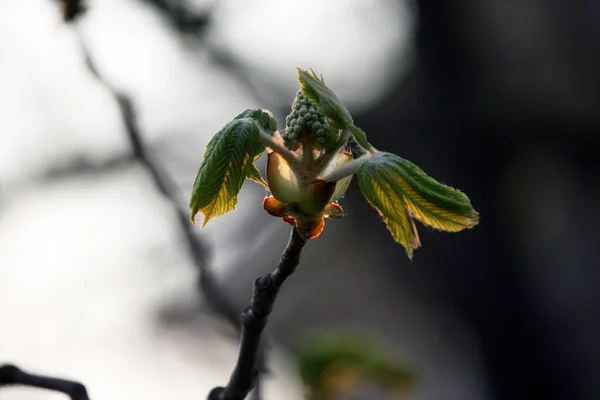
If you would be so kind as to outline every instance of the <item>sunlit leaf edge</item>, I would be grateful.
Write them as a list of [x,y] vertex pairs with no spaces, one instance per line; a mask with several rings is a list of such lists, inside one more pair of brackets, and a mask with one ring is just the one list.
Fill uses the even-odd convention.
[[211,219],[234,209],[237,202],[237,196],[246,178],[265,182],[252,163],[266,148],[260,143],[259,134],[261,130],[272,135],[276,129],[276,122],[270,113],[263,110],[246,110],[233,119],[215,135],[208,144],[204,154],[204,158],[194,182],[190,201],[191,217],[192,222],[198,213],[202,213],[204,217],[202,227],[206,225]]

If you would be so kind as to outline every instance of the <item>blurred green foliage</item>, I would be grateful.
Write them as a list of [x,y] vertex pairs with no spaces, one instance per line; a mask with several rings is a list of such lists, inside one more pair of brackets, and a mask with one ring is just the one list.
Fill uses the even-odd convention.
[[299,352],[299,367],[302,380],[310,392],[310,399],[317,400],[344,399],[366,387],[376,387],[390,399],[405,398],[415,386],[417,381],[417,375],[413,368],[403,365],[385,356],[377,345],[366,337],[337,332],[316,335],[305,341]]

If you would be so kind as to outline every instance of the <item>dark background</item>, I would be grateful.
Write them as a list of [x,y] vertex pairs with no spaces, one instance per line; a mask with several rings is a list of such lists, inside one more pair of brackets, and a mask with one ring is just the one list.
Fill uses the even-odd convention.
[[[595,226],[600,222],[598,169],[599,165],[600,90],[600,8],[591,1],[484,2],[426,1],[414,2],[417,25],[414,40],[414,63],[376,107],[365,113],[353,110],[357,124],[364,128],[373,144],[412,160],[431,175],[466,192],[481,215],[481,223],[473,231],[452,236],[421,229],[424,248],[417,251],[412,266],[407,264],[356,189],[343,201],[351,213],[370,216],[354,223],[355,233],[344,230],[349,240],[374,241],[380,246],[376,260],[385,266],[384,273],[398,282],[399,291],[410,278],[438,312],[455,314],[472,332],[491,391],[498,399],[600,399],[599,333],[600,274],[594,248],[599,241]],[[342,319],[349,321],[364,313],[352,309]],[[351,257],[345,262],[364,268]]]

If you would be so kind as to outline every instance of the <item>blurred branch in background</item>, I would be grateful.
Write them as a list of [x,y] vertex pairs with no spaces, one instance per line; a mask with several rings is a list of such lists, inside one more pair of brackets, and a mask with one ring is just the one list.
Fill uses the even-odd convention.
[[[114,98],[120,111],[120,115],[135,159],[147,170],[156,188],[171,204],[177,215],[178,224],[187,244],[188,250],[199,272],[199,287],[209,306],[228,321],[234,328],[239,329],[239,313],[231,301],[225,295],[208,266],[208,249],[195,234],[189,219],[187,208],[183,209],[180,204],[188,204],[178,198],[176,184],[149,151],[138,121],[135,104],[129,96],[115,87],[103,77],[97,68],[78,27],[86,8],[81,0],[61,0],[63,20],[72,26],[77,37],[84,60],[89,71]],[[0,385],[17,384],[32,386],[60,391],[71,396],[73,400],[88,400],[85,387],[81,384],[64,380],[27,374],[11,364],[0,368]],[[184,32],[201,34],[209,19],[209,15],[191,19],[186,18],[187,13],[173,5],[164,4],[159,1],[149,1],[172,17],[175,24]],[[253,356],[262,364],[263,356],[262,353]]]
[[189,34],[203,35],[210,22],[210,10],[215,6],[216,1],[209,5],[203,13],[193,13],[188,10],[188,6],[186,2],[179,1],[159,0],[143,0],[155,7],[161,14],[167,18],[173,27],[182,33]]
[[[187,208],[183,210],[180,205],[185,203],[180,202],[176,195],[177,191],[174,181],[161,167],[148,150],[138,123],[134,103],[128,95],[120,91],[103,78],[96,67],[79,30],[75,27],[85,61],[90,72],[114,97],[119,107],[124,125],[135,157],[148,171],[156,187],[171,203],[177,214],[178,223],[188,245],[189,251],[200,274],[199,287],[207,302],[217,313],[221,315],[235,328],[239,329],[240,313],[226,296],[211,272],[207,259],[208,250],[193,232],[193,226],[189,220]],[[146,0],[164,14],[181,34],[193,34],[202,40],[211,21],[211,13],[214,3],[201,14],[191,13],[182,2],[168,2],[160,0]],[[216,63],[230,71],[247,90],[259,103],[268,104],[267,97],[260,97],[263,90],[253,83],[253,79],[247,73],[248,69],[241,65],[231,53],[213,46],[206,39],[201,42]],[[263,344],[258,343],[253,357],[252,368],[254,388],[253,395],[256,400],[260,399],[260,373],[266,372],[265,359],[265,344],[263,339]],[[78,2],[78,0],[65,0],[66,8],[82,11],[81,5],[67,5],[71,2]],[[75,12],[70,20],[75,20]]]
[[28,373],[12,365],[0,365],[0,387],[16,385],[20,385],[45,389],[61,392],[69,396],[73,400],[89,400],[85,386],[78,382],[72,381],[40,375],[36,375]]
[[241,85],[246,91],[260,106],[271,110],[276,114],[284,114],[289,107],[276,100],[285,98],[286,93],[266,74],[247,65],[226,47],[225,43],[219,43],[218,47],[213,40],[208,39],[207,33],[210,28],[212,20],[211,16],[219,1],[214,1],[200,11],[192,9],[189,2],[177,0],[141,0],[152,5],[168,20],[175,31],[182,35],[191,35],[200,41],[203,48],[217,66],[225,71]]
[[237,326],[239,314],[219,287],[208,265],[207,258],[208,251],[193,231],[193,225],[190,223],[187,210],[182,209],[181,204],[186,204],[178,199],[176,185],[172,179],[149,152],[138,123],[135,106],[131,98],[126,94],[118,90],[102,77],[97,69],[81,35],[75,27],[85,61],[89,71],[113,96],[118,104],[124,126],[135,158],[145,167],[152,179],[158,191],[162,193],[176,211],[178,223],[188,245],[188,249],[197,268],[201,272],[199,285],[208,302],[217,312],[225,317],[232,325]]
[[[79,30],[77,24],[81,23],[81,12],[74,14],[66,21],[71,23],[77,36],[84,59],[89,71],[113,96],[119,107],[120,113],[133,153],[134,158],[140,162],[146,169],[151,177],[158,191],[162,193],[171,204],[177,214],[178,223],[188,245],[188,249],[197,268],[200,272],[200,287],[208,302],[216,311],[227,319],[232,325],[237,326],[239,315],[218,285],[208,265],[207,258],[208,249],[202,243],[192,230],[193,226],[189,220],[187,209],[182,209],[181,205],[186,203],[178,199],[176,186],[173,180],[154,158],[148,149],[138,122],[135,106],[131,98],[125,93],[112,86],[98,71]],[[67,0],[65,4],[70,4],[74,0]],[[83,10],[80,5],[78,10]]]

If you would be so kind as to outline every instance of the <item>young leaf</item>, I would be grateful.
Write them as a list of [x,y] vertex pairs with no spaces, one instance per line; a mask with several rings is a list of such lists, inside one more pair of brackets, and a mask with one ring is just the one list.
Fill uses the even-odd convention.
[[314,71],[309,72],[298,68],[298,79],[301,85],[302,94],[318,109],[320,113],[341,127],[346,127],[352,124],[353,120],[350,114],[334,92],[326,86],[322,77],[318,78]]
[[246,166],[245,170],[246,174],[246,178],[255,182],[263,186],[264,188],[269,189],[267,182],[264,179],[256,167],[252,163],[248,163]]
[[368,141],[365,132],[354,124],[353,124],[348,127],[348,128],[354,137],[357,143],[364,148],[372,152],[374,151],[373,147]]
[[356,140],[361,146],[370,151],[374,150],[372,146],[367,140],[366,134],[359,128],[353,124],[353,119],[348,111],[334,92],[326,86],[326,85],[321,75],[320,79],[312,69],[310,72],[298,68],[298,79],[301,85],[302,94],[319,110],[319,112],[332,121],[340,128],[349,129]]
[[424,224],[443,231],[456,232],[475,226],[478,222],[478,214],[472,207],[468,198],[464,193],[435,181],[415,165],[393,154],[381,152],[376,154],[358,170],[358,182],[364,196],[375,209],[379,212],[395,240],[404,246],[409,257],[412,258],[412,250],[419,247],[420,243],[412,217]]
[[246,110],[220,130],[210,141],[205,152],[203,161],[200,167],[194,183],[190,202],[191,216],[192,222],[199,211],[204,214],[203,227],[211,219],[234,209],[237,202],[237,196],[246,177],[262,181],[262,178],[252,163],[265,149],[259,138],[260,131],[273,135],[276,129],[276,122],[270,113],[260,110]]

